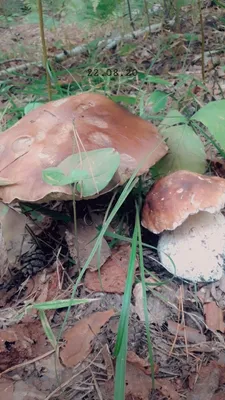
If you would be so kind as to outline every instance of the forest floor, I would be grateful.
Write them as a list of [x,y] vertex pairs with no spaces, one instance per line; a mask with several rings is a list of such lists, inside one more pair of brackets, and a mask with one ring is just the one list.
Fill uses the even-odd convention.
[[[78,272],[70,259],[74,257],[71,226],[61,222],[51,215],[52,210],[73,220],[71,205],[55,203],[41,206],[27,217],[39,241],[51,249],[47,267],[30,277],[24,277],[7,288],[0,290],[0,391],[6,400],[113,400],[115,361],[113,354],[122,304],[130,252],[130,247],[126,241],[107,236],[104,240],[104,248],[101,287],[97,271],[87,271],[79,287],[79,298],[96,299],[96,301],[72,307],[58,349],[54,348],[46,337],[37,310],[24,313],[28,304],[69,298]],[[133,112],[140,112],[139,103],[132,100],[144,92],[142,115],[153,114],[155,124],[159,122],[152,106],[146,101],[152,90],[165,90],[162,79],[170,81],[169,99],[163,113],[176,103],[186,116],[190,116],[201,106],[213,100],[224,99],[225,89],[225,14],[217,7],[203,9],[205,42],[204,84],[202,80],[202,50],[200,26],[188,12],[182,16],[179,34],[163,27],[159,32],[143,36],[107,49],[98,50],[95,46],[94,39],[112,37],[111,26],[96,28],[93,34],[74,26],[60,26],[54,31],[45,30],[48,50],[62,92],[53,91],[54,99],[82,91],[96,91],[120,97],[119,101]],[[143,295],[141,283],[136,280],[133,286],[129,327],[126,381],[126,400],[225,400],[225,274],[219,282],[207,284],[193,284],[176,279],[160,266],[157,253],[153,250],[144,250],[145,269],[150,272],[147,280],[151,285],[147,294],[148,311],[154,360],[155,389],[151,379],[151,371],[148,361],[148,345],[142,305]],[[0,55],[5,57],[0,63],[1,90],[0,94],[1,130],[5,130],[21,117],[23,108],[31,101],[46,101],[46,94],[43,68],[33,64],[17,72],[16,68],[25,63],[40,62],[42,56],[38,25],[19,23],[9,29],[1,29]],[[78,228],[80,232],[80,256],[84,257],[93,246],[90,242],[96,232],[95,226],[101,225],[111,196],[106,195],[94,200],[81,201],[78,206]],[[121,230],[130,238],[134,223],[134,199],[130,196],[111,226],[112,233],[116,233],[122,216],[124,220]],[[128,76],[120,81],[114,77],[100,76],[106,69],[123,72],[128,70],[156,77],[143,85],[139,80],[140,76]],[[57,310],[47,310],[46,315],[56,338],[63,324],[66,312],[64,308]],[[207,156],[214,174],[225,177],[225,164],[208,145]],[[93,47],[75,57],[67,57],[59,63],[54,60],[55,55],[86,43],[92,43]],[[31,245],[25,261],[25,265],[41,261],[41,257]],[[143,229],[143,240],[153,246],[157,245],[158,236],[150,234]],[[136,278],[140,277],[137,258]],[[13,73],[8,68],[15,68]]]

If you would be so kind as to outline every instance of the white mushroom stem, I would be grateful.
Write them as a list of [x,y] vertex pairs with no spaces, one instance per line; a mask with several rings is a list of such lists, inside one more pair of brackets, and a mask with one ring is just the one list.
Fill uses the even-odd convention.
[[[163,232],[159,240],[158,247],[158,251],[160,259],[165,268],[171,273],[180,278],[196,282],[207,282],[219,280],[223,273],[223,268],[225,253],[225,218],[222,213],[211,214],[207,212],[203,211],[193,215],[189,216],[187,220],[173,231],[167,231]],[[172,258],[176,268],[175,272],[171,261],[168,256]]]

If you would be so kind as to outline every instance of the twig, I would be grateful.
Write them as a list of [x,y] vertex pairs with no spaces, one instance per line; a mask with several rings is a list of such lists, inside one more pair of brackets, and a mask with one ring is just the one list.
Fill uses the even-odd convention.
[[128,12],[129,14],[130,24],[133,30],[133,36],[135,39],[134,30],[135,32],[135,27],[134,22],[132,16],[132,12],[130,2],[130,0],[127,0]]
[[151,32],[151,28],[149,14],[147,0],[144,0],[145,11],[146,13],[148,25],[149,31],[150,34]]
[[8,68],[1,71],[0,72],[0,76],[6,75],[12,73],[23,70],[25,70],[31,66],[35,65],[35,66],[39,67],[43,67],[42,63],[40,62],[32,61],[34,62],[27,62],[23,64]]
[[47,50],[46,46],[44,28],[43,13],[42,4],[42,0],[37,0],[38,8],[39,21],[40,31],[40,35],[42,44],[43,60],[43,64],[46,71],[47,86],[48,94],[49,101],[53,100],[52,99],[51,85],[51,81],[48,69],[48,64],[47,66],[48,61]]
[[0,65],[5,64],[10,62],[25,61],[27,61],[22,58],[11,58],[13,59],[8,59],[1,61],[0,60]]
[[201,0],[198,0],[199,13],[200,19],[201,37],[201,60],[202,78],[203,82],[205,82],[205,41],[204,28],[203,17],[201,7]]

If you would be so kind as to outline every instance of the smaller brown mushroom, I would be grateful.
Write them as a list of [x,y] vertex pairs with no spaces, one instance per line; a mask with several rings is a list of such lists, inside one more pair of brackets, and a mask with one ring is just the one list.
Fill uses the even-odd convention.
[[[223,268],[225,253],[225,218],[221,211],[225,203],[225,180],[221,178],[208,176],[195,173],[188,171],[177,171],[159,180],[153,187],[148,194],[146,198],[142,213],[142,225],[152,232],[157,234],[162,233],[158,243],[158,252],[161,262],[167,270],[178,277],[196,282],[201,281],[212,281],[220,279],[223,273]],[[175,265],[175,270],[173,265],[169,257],[171,257]]]

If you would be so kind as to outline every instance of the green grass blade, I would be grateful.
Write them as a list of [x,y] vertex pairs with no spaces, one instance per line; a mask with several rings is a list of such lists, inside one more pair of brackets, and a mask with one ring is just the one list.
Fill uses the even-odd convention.
[[148,316],[147,295],[147,293],[145,281],[145,273],[143,257],[143,248],[142,241],[141,230],[138,205],[136,203],[137,219],[138,219],[137,224],[137,229],[139,253],[139,259],[140,271],[142,287],[143,297],[143,307],[145,320],[148,349],[149,362],[151,367],[152,383],[152,387],[154,390],[154,366],[153,351],[152,347],[150,330]]
[[42,309],[41,311],[40,309],[39,314],[43,329],[49,341],[54,349],[56,349],[57,345],[57,341],[51,328],[45,313]]
[[135,269],[136,260],[137,242],[137,215],[135,225],[132,241],[131,248],[131,252],[130,257],[127,277],[126,282],[122,307],[119,324],[117,338],[114,353],[115,356],[118,356],[121,346],[123,338],[125,326],[128,324],[129,317],[129,313],[131,297],[131,292],[132,288]]
[[115,383],[114,392],[114,400],[124,400],[125,398],[125,391],[126,371],[126,363],[127,353],[128,333],[128,323],[127,323],[124,328],[123,337],[120,349],[118,356],[116,360]]
[[44,303],[34,303],[34,304],[27,307],[27,311],[29,309],[36,309],[41,311],[48,310],[53,310],[63,308],[65,308],[81,304],[83,304],[98,300],[100,299],[95,298],[97,299],[73,299],[69,298],[71,299],[56,300],[43,302]]

